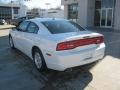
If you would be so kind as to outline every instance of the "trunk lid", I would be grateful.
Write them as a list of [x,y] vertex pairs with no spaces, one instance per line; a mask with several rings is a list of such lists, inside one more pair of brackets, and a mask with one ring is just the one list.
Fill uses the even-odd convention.
[[[73,32],[69,33],[55,34],[51,37],[53,37],[56,42],[57,40],[57,44],[63,42],[67,42],[77,40],[86,39],[98,37],[103,35],[96,33],[88,31],[82,31],[80,32]],[[91,49],[94,50],[99,46],[96,44],[91,43],[91,44],[80,46],[78,46],[72,49],[66,50],[64,51],[75,52],[79,52],[79,51]]]

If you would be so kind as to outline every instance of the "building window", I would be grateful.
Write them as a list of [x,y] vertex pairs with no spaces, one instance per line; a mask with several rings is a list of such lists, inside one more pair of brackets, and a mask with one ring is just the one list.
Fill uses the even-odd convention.
[[101,1],[96,1],[95,4],[95,8],[97,9],[101,9]]
[[113,8],[114,6],[114,1],[116,0],[96,0],[95,5],[96,10],[97,9],[106,8]]
[[18,14],[18,8],[14,8],[14,14]]
[[101,5],[102,8],[113,8],[114,4],[114,0],[102,0]]
[[4,7],[0,6],[0,19],[5,19],[6,20],[11,19],[11,8],[9,7]]
[[94,22],[95,26],[100,26],[100,19],[101,11],[99,10],[95,10],[95,21]]
[[114,14],[114,9],[115,1],[117,0],[96,0],[95,3],[95,13],[94,24],[95,26],[106,27],[112,27],[114,22],[114,16],[113,18]]
[[71,4],[69,5],[68,6],[68,19],[78,19],[78,4]]

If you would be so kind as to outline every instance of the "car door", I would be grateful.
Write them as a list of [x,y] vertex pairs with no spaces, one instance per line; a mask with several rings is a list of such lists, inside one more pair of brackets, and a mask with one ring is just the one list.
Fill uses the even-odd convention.
[[32,47],[34,44],[35,40],[37,40],[37,33],[39,29],[39,28],[34,22],[30,22],[26,30],[26,33],[25,31],[23,38],[24,36],[24,41],[25,43],[23,47],[24,49],[24,53],[25,53],[29,56],[31,57],[31,51]]
[[17,48],[22,51],[24,50],[24,46],[26,43],[24,40],[24,33],[26,32],[29,22],[28,21],[25,21],[21,22],[18,26],[14,36],[15,42],[14,42],[16,46],[16,48]]

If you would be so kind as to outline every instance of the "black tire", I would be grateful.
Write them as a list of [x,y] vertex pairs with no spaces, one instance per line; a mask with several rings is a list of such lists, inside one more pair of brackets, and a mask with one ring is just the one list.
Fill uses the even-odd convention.
[[[43,71],[47,69],[47,67],[42,53],[39,49],[34,49],[33,52],[33,59],[36,66],[39,71]],[[37,66],[35,57],[36,53],[40,55],[41,59],[41,67],[39,67]]]
[[14,43],[12,38],[13,37],[9,36],[9,44],[12,49],[15,49]]

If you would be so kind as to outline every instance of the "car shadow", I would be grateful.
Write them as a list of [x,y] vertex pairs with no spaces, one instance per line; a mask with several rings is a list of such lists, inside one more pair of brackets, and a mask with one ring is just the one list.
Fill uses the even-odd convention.
[[43,88],[41,89],[44,90],[82,90],[88,86],[88,84],[92,81],[93,77],[92,73],[89,71],[96,63],[92,63],[94,64],[90,64],[86,66],[77,67],[72,69],[72,71],[67,71],[67,72],[65,71],[61,72],[57,71],[49,70],[41,74],[45,76],[49,75],[48,76],[47,80],[48,79],[45,84]]

